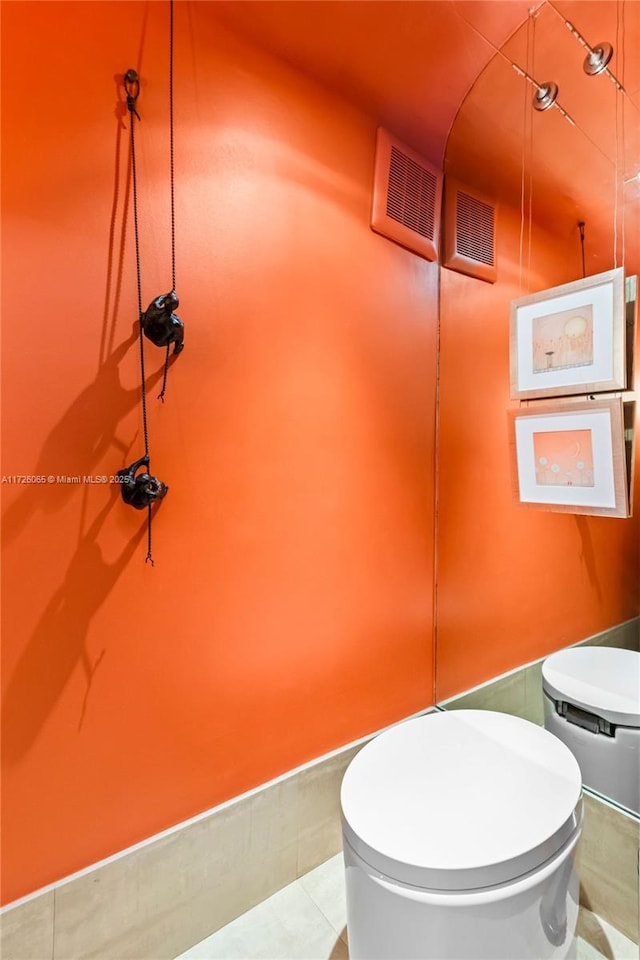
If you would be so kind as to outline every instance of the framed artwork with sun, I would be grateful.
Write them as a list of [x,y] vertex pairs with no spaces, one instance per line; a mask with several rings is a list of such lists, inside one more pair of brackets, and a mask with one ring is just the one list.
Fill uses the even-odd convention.
[[511,301],[510,321],[510,394],[512,399],[530,399],[607,392],[626,389],[627,372],[625,350],[625,292],[623,267]]
[[544,402],[509,412],[515,496],[521,505],[545,510],[617,517],[629,517],[629,478],[625,442],[625,413],[622,398]]

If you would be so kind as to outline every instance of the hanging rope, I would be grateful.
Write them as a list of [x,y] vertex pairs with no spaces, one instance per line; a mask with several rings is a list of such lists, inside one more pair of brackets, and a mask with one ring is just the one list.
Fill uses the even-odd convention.
[[[528,147],[529,161],[529,178],[528,209],[528,249],[527,272],[527,281],[530,286],[531,282],[532,243],[533,203],[534,139],[534,115],[532,109],[529,112],[529,143]],[[535,53],[537,12],[530,11],[530,20],[532,28],[531,33],[531,48],[529,70],[535,71]]]
[[[150,460],[146,395],[146,381],[144,351],[144,335],[158,346],[166,346],[162,388],[159,397],[163,401],[166,390],[170,343],[174,343],[174,355],[183,349],[184,324],[172,311],[180,304],[176,293],[175,246],[174,156],[173,103],[173,57],[174,53],[173,0],[169,0],[170,4],[169,73],[170,142],[171,256],[172,287],[170,291],[155,298],[144,312],[142,306],[142,290],[139,233],[135,119],[140,120],[136,105],[140,89],[139,78],[135,69],[129,69],[124,78],[127,107],[130,114],[130,142],[136,266],[142,413],[144,441],[144,456],[126,468],[118,472],[123,500],[136,509],[147,509],[147,553],[145,561],[154,565],[152,554],[152,504],[166,495],[168,487],[149,473]],[[137,472],[144,467],[142,474]]]
[[582,275],[584,279],[586,276],[585,249],[585,221],[578,221],[578,227],[580,235],[581,250],[582,260]]
[[[621,266],[625,267],[625,199],[624,184],[626,149],[625,118],[625,108],[626,104],[624,87],[625,75],[625,65],[626,61],[624,44],[625,38],[625,0],[618,0],[616,11],[616,40],[619,57],[619,69],[623,84],[618,86],[616,93],[616,101],[620,111],[620,139],[621,173],[620,197],[621,203]],[[618,130],[616,125],[616,157],[618,152]]]
[[[145,384],[146,379],[145,372],[144,345],[142,319],[142,299],[140,253],[138,215],[137,172],[135,145],[135,118],[140,121],[136,106],[140,86],[137,72],[131,68],[125,75],[124,84],[130,116],[130,148],[132,171],[132,190],[134,221],[138,315],[139,323],[139,347],[141,378],[141,398],[144,442],[144,457],[126,471],[119,471],[125,481],[129,482],[126,490],[123,483],[122,492],[124,500],[135,506],[133,498],[136,487],[135,471],[141,464],[148,468],[150,463]],[[147,504],[147,554],[144,561],[154,565],[152,554],[152,528],[151,499]]]
[[[135,125],[134,116],[141,120],[136,108],[136,103],[139,93],[139,79],[137,73],[133,70],[129,70],[125,76],[125,88],[127,95],[127,107],[130,113],[130,150],[132,169],[132,188],[134,223],[138,316],[142,316],[141,266],[140,257],[137,181],[137,168],[135,146]],[[142,388],[141,393],[145,456],[149,457],[148,431],[145,386],[145,369],[143,331],[140,323],[139,332],[139,346]]]
[[[522,114],[523,118],[521,161],[521,180],[520,213],[521,218],[519,242],[519,297],[523,291],[524,236],[525,230],[527,189],[526,184],[526,175],[527,163],[532,166],[531,148],[532,136],[532,110],[528,91],[525,84],[523,93],[524,97]],[[531,10],[527,21],[526,38],[526,54],[525,59],[527,72],[531,71],[531,62],[532,32],[533,15]],[[531,171],[529,177],[529,193],[531,193]],[[529,150],[529,155],[527,159],[527,146]]]
[[170,187],[171,209],[171,253],[172,275],[172,292],[176,289],[175,242],[175,213],[174,184],[175,180],[174,173],[174,86],[173,78],[174,48],[174,7],[173,0],[169,0],[170,8],[169,62],[169,101],[170,123]]
[[[171,292],[175,294],[176,288],[175,242],[175,194],[174,185],[175,181],[174,166],[174,92],[173,77],[174,71],[173,67],[174,61],[174,9],[173,0],[169,0],[170,13],[169,42],[169,136],[170,158],[170,180],[171,262],[172,288]],[[167,343],[162,385],[158,398],[163,402],[165,397],[167,380],[170,344]]]
[[173,120],[173,53],[174,49],[173,28],[173,0],[170,0],[169,74],[169,83],[170,135],[169,139],[170,167],[170,191],[171,213],[170,218],[171,240],[171,263],[172,287],[170,291],[154,298],[141,316],[142,332],[157,346],[167,348],[165,358],[162,388],[158,398],[164,400],[166,389],[170,344],[174,344],[174,355],[180,353],[184,346],[184,323],[173,311],[179,306],[179,300],[175,288],[176,275],[175,264],[175,213],[174,190],[174,143]]

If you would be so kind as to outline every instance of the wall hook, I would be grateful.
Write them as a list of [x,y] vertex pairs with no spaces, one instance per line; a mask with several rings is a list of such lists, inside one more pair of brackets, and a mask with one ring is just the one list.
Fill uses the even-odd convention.
[[139,75],[135,69],[129,68],[124,76],[124,87],[127,99],[127,107],[130,112],[134,113],[140,119],[136,109],[136,102],[139,95],[140,89]]

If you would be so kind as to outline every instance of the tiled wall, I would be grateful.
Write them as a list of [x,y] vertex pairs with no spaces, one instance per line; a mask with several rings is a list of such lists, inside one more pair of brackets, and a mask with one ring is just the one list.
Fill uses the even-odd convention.
[[585,795],[585,818],[578,856],[578,871],[581,883],[580,900],[588,909],[610,923],[636,943],[640,943],[640,892],[639,888],[640,824],[636,818],[626,815],[619,809],[593,796]]
[[[585,818],[579,856],[582,903],[634,941],[639,942],[639,903],[640,821],[616,807],[591,795],[585,797]],[[442,703],[444,709],[489,709],[512,714],[542,725],[544,717],[541,670],[543,661],[539,660],[520,669]],[[640,618],[636,618],[584,641],[580,645],[598,645],[640,650]]]
[[[8,960],[169,960],[341,850],[339,789],[344,770],[366,740],[361,741],[301,769],[62,882],[3,911],[0,917],[1,957]],[[588,797],[582,846],[584,903],[631,938],[638,940],[638,823],[610,806]],[[505,711],[542,723],[541,661],[446,703],[446,708],[473,707]],[[585,642],[638,648],[640,624],[639,618]]]
[[169,960],[341,850],[339,788],[345,769],[365,741],[351,746],[128,851],[3,911],[0,919],[2,960]]
[[[447,709],[489,709],[507,713],[527,719],[540,725],[544,724],[544,713],[542,683],[542,670],[543,658],[443,702],[439,705]],[[575,646],[590,645],[615,647],[640,651],[640,618],[635,618],[585,640]]]

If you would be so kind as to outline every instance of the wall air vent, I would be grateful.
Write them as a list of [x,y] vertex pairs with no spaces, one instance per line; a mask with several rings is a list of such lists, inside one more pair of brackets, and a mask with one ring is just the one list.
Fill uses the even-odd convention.
[[460,185],[455,181],[447,178],[445,192],[445,217],[443,266],[488,282],[495,282],[497,278],[495,240],[496,226],[496,207],[476,192]]
[[382,128],[378,128],[377,137],[371,227],[376,232],[398,243],[428,260],[437,260],[441,205],[442,175],[414,151],[392,136]]

